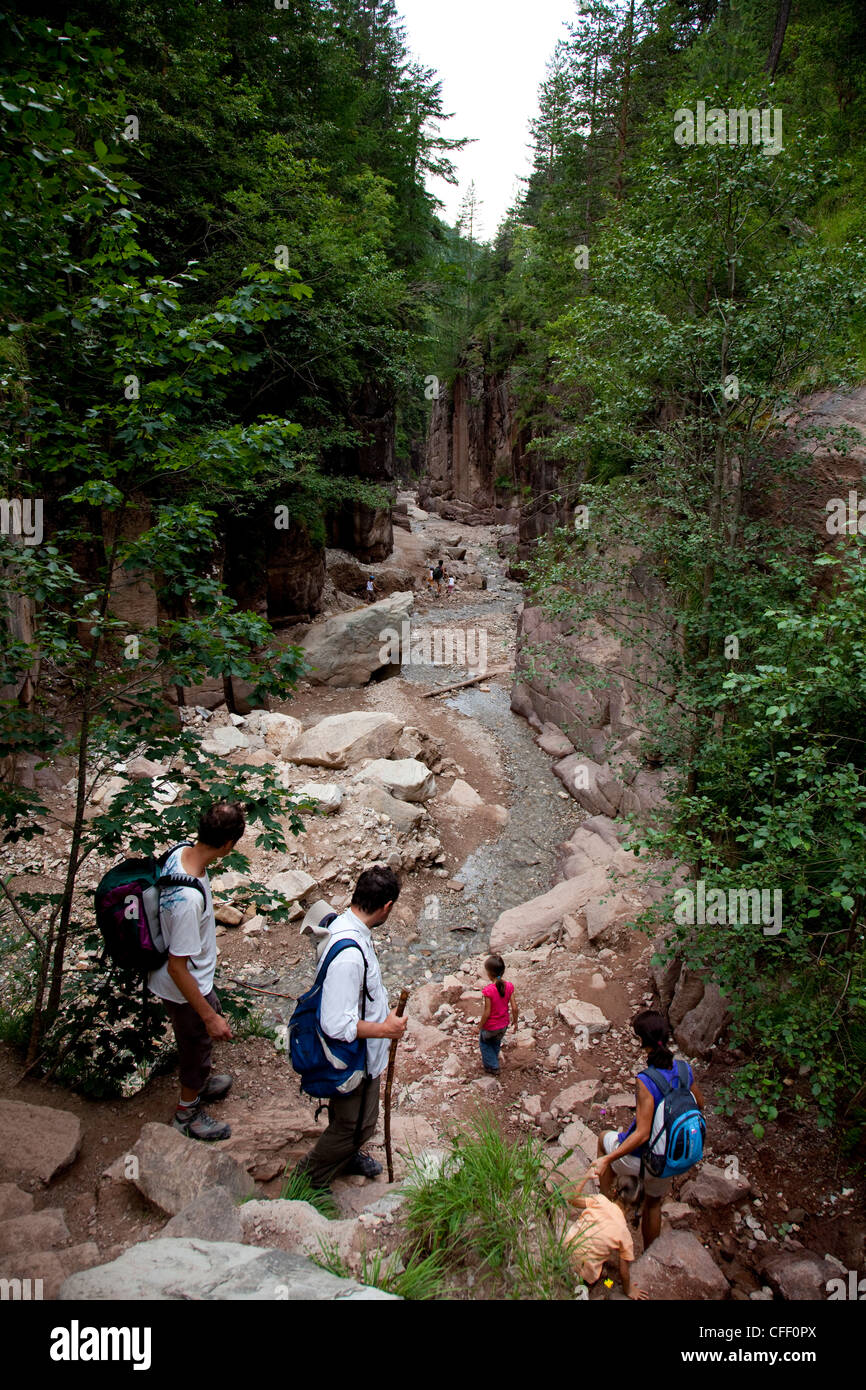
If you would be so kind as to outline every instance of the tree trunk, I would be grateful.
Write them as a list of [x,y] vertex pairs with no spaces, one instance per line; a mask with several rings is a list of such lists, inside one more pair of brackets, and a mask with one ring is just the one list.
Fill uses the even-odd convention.
[[780,0],[773,37],[767,59],[765,63],[765,71],[772,81],[775,74],[782,51],[791,9],[791,0]]

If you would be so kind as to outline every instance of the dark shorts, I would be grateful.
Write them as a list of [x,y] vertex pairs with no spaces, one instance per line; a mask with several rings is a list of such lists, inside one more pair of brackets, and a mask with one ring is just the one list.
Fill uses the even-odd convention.
[[[179,1055],[179,1070],[181,1086],[200,1092],[204,1087],[212,1071],[212,1052],[213,1042],[203,1021],[192,1005],[186,1002],[182,1004],[163,999],[163,1003],[169,1015],[173,1028]],[[204,999],[218,1015],[223,1013],[217,993],[212,990]]]

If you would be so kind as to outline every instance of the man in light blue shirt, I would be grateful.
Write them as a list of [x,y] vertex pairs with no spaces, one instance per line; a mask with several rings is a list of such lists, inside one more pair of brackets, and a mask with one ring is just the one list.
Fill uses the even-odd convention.
[[[372,939],[372,930],[386,921],[401,890],[393,870],[378,866],[363,873],[358,880],[349,909],[334,920],[328,930],[328,940],[322,959],[335,941],[347,938],[357,942],[361,950],[342,950],[329,967],[322,993],[320,1017],[323,1032],[329,1037],[348,1042],[367,1038],[366,1075],[349,1094],[331,1096],[328,1105],[329,1126],[300,1166],[316,1187],[328,1187],[335,1176],[355,1173],[372,1179],[380,1174],[383,1167],[360,1149],[374,1134],[378,1118],[381,1076],[387,1067],[391,1041],[402,1037],[408,1021],[390,1009]],[[362,999],[366,961],[366,1002]]]

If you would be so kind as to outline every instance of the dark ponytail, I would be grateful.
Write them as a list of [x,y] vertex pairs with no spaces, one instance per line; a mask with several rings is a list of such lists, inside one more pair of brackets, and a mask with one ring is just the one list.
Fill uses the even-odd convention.
[[485,962],[485,969],[494,977],[494,981],[500,998],[504,998],[505,994],[505,984],[502,977],[505,971],[505,964],[501,956],[497,954],[491,954]]
[[651,1010],[646,1010],[637,1014],[632,1021],[633,1031],[644,1046],[652,1048],[648,1057],[648,1065],[668,1071],[673,1065],[673,1055],[667,1044],[670,1037],[670,1028],[663,1015]]

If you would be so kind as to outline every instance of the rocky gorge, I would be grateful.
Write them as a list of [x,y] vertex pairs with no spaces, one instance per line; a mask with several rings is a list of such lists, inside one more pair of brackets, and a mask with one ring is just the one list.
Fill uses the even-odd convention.
[[[586,1171],[601,1129],[626,1125],[632,1112],[636,1050],[628,1022],[638,1008],[658,1003],[669,1013],[681,1054],[691,1059],[711,1100],[726,1075],[725,1004],[715,986],[672,962],[654,964],[656,945],[633,925],[663,889],[629,848],[627,819],[664,797],[664,773],[637,755],[625,680],[606,698],[584,696],[576,719],[578,693],[535,689],[520,675],[521,641],[535,621],[498,552],[504,525],[455,525],[403,498],[407,526],[394,527],[394,551],[370,567],[386,597],[359,609],[357,561],[345,552],[328,552],[329,608],[314,624],[292,629],[314,668],[285,708],[242,713],[203,705],[182,711],[209,758],[273,770],[304,807],[305,828],[287,856],[249,848],[250,875],[214,875],[221,974],[261,1004],[267,1036],[246,1038],[221,1051],[237,1081],[221,1112],[233,1125],[232,1139],[206,1148],[168,1128],[173,1081],[158,1073],[122,1102],[91,1103],[28,1077],[18,1084],[12,1059],[4,1057],[0,1168],[0,1279],[42,1279],[45,1298],[174,1297],[237,1298],[278,1296],[327,1299],[386,1297],[359,1281],[367,1256],[394,1251],[407,1184],[418,1164],[442,1164],[453,1124],[487,1107],[510,1135],[534,1134],[567,1180]],[[324,1121],[299,1091],[284,1053],[286,1021],[314,966],[313,940],[297,933],[306,909],[317,900],[341,910],[359,871],[386,862],[402,875],[401,897],[377,946],[389,992],[409,989],[409,1028],[398,1053],[392,1122],[396,1181],[337,1180],[338,1219],[329,1221],[305,1203],[281,1198],[283,1175],[313,1142]],[[757,1300],[825,1297],[827,1282],[862,1261],[864,1230],[854,1215],[860,1195],[841,1186],[803,1128],[797,1136],[803,1163],[758,1142],[734,1115],[711,1114],[707,1159],[664,1206],[662,1238],[637,1261],[634,1277],[656,1298]],[[502,953],[519,1002],[519,1026],[506,1040],[501,1079],[483,1076],[476,1046],[483,958],[489,948]],[[485,635],[486,666],[379,662],[378,634],[403,623]],[[11,866],[19,879],[50,874],[70,792],[60,767],[39,773],[50,811],[43,857],[21,846]],[[96,775],[91,801],[104,806],[132,779],[148,780],[156,800],[173,800],[172,767],[136,759]],[[426,584],[426,561],[445,551],[458,583],[453,598],[439,597]],[[250,902],[250,879],[291,900],[289,920],[280,924]],[[311,1262],[327,1239],[353,1276],[341,1281]],[[81,881],[81,910],[105,865],[91,864]],[[370,1148],[382,1158],[381,1132]]]

